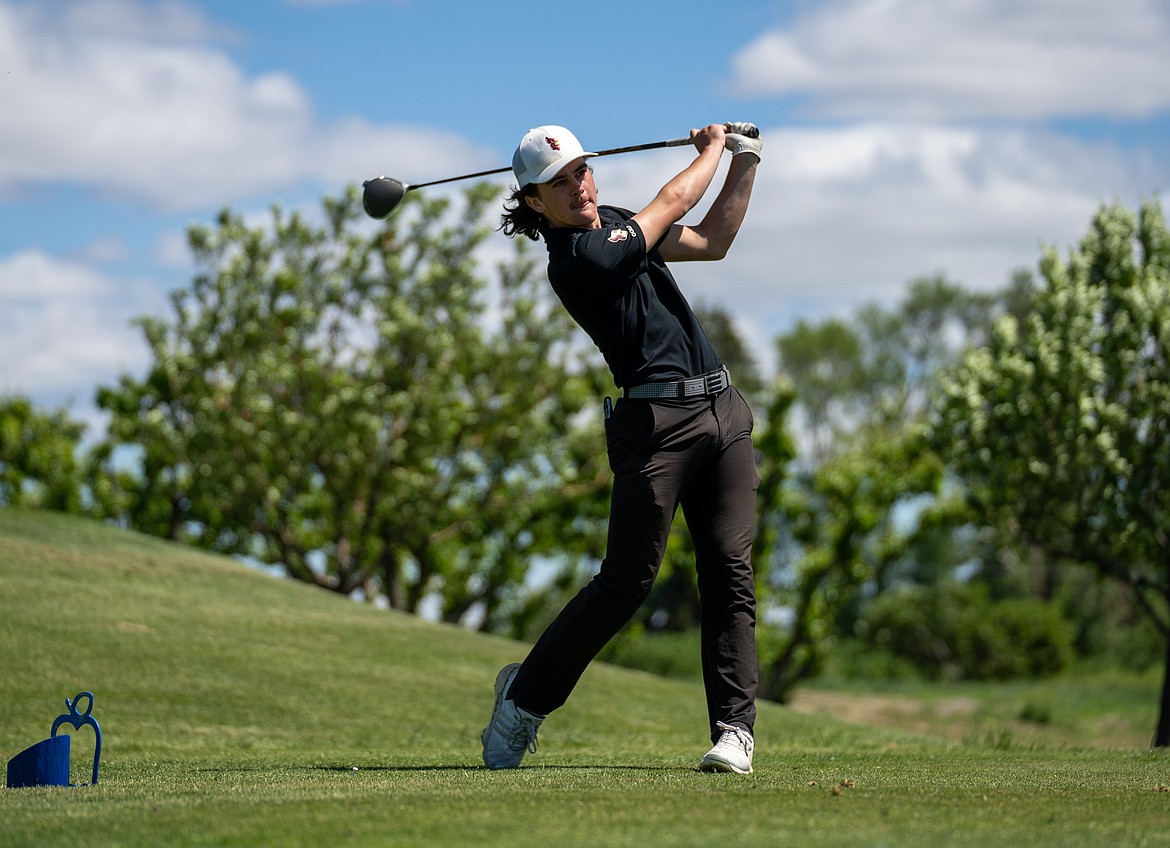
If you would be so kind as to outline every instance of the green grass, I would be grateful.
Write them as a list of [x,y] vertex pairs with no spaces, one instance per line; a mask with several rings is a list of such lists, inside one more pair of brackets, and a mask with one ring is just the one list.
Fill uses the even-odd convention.
[[[517,771],[489,772],[479,765],[479,740],[498,666],[523,656],[525,646],[352,603],[326,592],[269,577],[233,562],[90,522],[53,514],[0,510],[0,753],[4,761],[47,735],[67,696],[91,689],[105,738],[99,785],[0,791],[1,845],[559,846],[758,845],[1170,845],[1170,757],[1144,748],[1007,739],[992,732],[959,738],[865,725],[763,703],[757,729],[756,773],[748,777],[699,774],[693,767],[707,746],[702,692],[696,685],[602,665],[591,666],[571,701],[542,727],[540,752]],[[88,781],[93,736],[87,727],[73,736],[73,779]],[[1050,725],[1063,715],[1061,701],[1076,696],[1075,682],[1050,701]],[[1103,692],[1093,693],[1094,709],[1115,710]]]
[[823,714],[875,725],[893,727],[954,740],[995,740],[999,746],[1084,747],[1139,749],[1149,746],[1155,726],[1161,680],[1159,668],[1140,674],[1117,671],[1082,671],[1055,678],[994,683],[870,683],[859,693],[857,683],[818,681],[798,689],[792,705],[797,712]]

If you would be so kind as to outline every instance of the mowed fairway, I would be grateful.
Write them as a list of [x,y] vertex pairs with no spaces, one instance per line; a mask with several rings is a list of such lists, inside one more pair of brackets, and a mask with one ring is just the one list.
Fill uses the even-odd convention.
[[[891,845],[1170,845],[1170,758],[1141,748],[1003,746],[869,728],[762,704],[757,732],[756,774],[748,777],[700,774],[694,768],[707,746],[702,692],[695,686],[601,665],[590,668],[570,704],[544,724],[540,752],[517,771],[489,772],[480,766],[479,734],[487,718],[495,673],[503,663],[522,658],[525,646],[352,603],[321,590],[266,576],[234,562],[73,517],[0,509],[0,755],[5,761],[47,735],[66,698],[90,689],[105,741],[99,785],[0,791],[0,846],[130,845],[431,846]],[[88,782],[93,734],[87,727],[73,736],[73,780]]]

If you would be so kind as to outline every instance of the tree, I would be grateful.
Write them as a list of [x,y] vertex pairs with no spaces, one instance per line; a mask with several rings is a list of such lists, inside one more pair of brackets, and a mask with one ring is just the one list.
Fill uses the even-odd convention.
[[945,580],[934,586],[906,585],[876,597],[867,613],[867,643],[909,664],[928,679],[965,680],[1002,680],[1053,676],[1066,668],[1073,654],[1073,629],[1055,604],[1033,597],[1018,597],[996,602],[985,582]]
[[[1170,240],[1159,203],[1147,201],[1136,215],[1119,204],[1101,207],[1079,246],[1064,260],[1050,248],[1039,265],[1046,285],[1036,293],[1027,319],[1006,315],[997,323],[989,345],[973,350],[943,381],[933,428],[933,441],[968,485],[970,501],[990,519],[1054,559],[1091,565],[1100,576],[1125,584],[1165,637],[1170,637],[1170,354]],[[1170,746],[1170,642],[1167,638],[1160,714],[1154,736],[1155,746]]]
[[765,551],[772,554],[761,597],[771,608],[786,611],[788,619],[779,627],[768,627],[761,635],[761,695],[784,702],[797,682],[816,673],[832,641],[841,611],[853,602],[864,587],[881,587],[883,572],[901,559],[930,524],[908,508],[918,499],[936,496],[943,474],[936,454],[924,449],[920,433],[912,429],[899,430],[875,429],[856,438],[853,449],[840,451],[813,469],[793,477],[794,484],[778,495],[770,485],[770,501],[779,503],[784,535]]
[[862,306],[850,320],[831,318],[819,323],[801,321],[776,340],[780,370],[792,382],[796,397],[795,406],[809,442],[812,462],[826,459],[837,443],[848,444],[854,430],[882,419],[894,426],[919,418],[927,405],[927,389],[938,369],[958,358],[968,345],[982,343],[997,311],[1018,309],[1021,292],[1029,291],[1030,275],[1017,273],[1008,288],[997,294],[970,293],[941,274],[910,280],[905,298],[892,310],[875,303]]
[[916,278],[910,282],[906,296],[895,310],[887,310],[873,304],[862,308],[857,315],[862,339],[862,365],[857,393],[860,397],[859,406],[870,418],[894,423],[920,420],[929,405],[928,392],[935,376],[941,369],[959,359],[967,347],[984,343],[998,309],[1011,309],[1018,289],[1029,284],[1028,279],[1017,274],[1003,293],[971,293],[941,275]]
[[82,508],[82,475],[77,458],[81,438],[85,429],[84,425],[72,420],[65,411],[44,412],[36,410],[29,399],[22,397],[0,398],[0,506],[16,506],[37,507],[68,512],[80,512]]
[[347,595],[382,596],[395,608],[417,612],[427,597],[437,599],[441,617],[496,628],[534,558],[596,544],[592,525],[560,522],[607,484],[603,455],[575,435],[585,400],[594,396],[597,369],[572,346],[571,321],[550,295],[525,244],[499,268],[497,320],[492,318],[488,283],[476,275],[475,252],[490,232],[481,222],[497,190],[481,184],[466,191],[462,212],[443,199],[408,198],[394,216],[370,234],[354,190],[325,202],[323,227],[274,208],[270,227],[251,227],[227,209],[211,227],[192,227],[189,240],[200,272],[189,287],[172,295],[173,317],[140,320],[154,360],[143,380],[126,377],[99,392],[99,405],[112,413],[106,460],[118,446],[134,446],[141,467],[122,499],[126,523],[148,532],[279,565],[291,576]]
[[763,387],[758,365],[744,340],[736,328],[733,317],[723,308],[716,305],[698,305],[695,310],[707,336],[729,370],[736,388],[748,398],[749,402],[759,394]]
[[829,450],[834,436],[843,430],[854,411],[857,392],[863,387],[862,340],[856,330],[848,322],[838,319],[830,319],[818,325],[801,320],[793,329],[776,340],[780,370],[792,384],[798,407],[804,416],[803,424],[811,445],[811,458],[818,462]]
[[[899,582],[929,582],[962,563],[968,550],[958,532],[967,515],[943,487],[943,465],[922,435],[930,381],[938,369],[959,358],[966,345],[986,337],[994,313],[1015,297],[969,293],[940,275],[912,280],[904,300],[891,310],[875,304],[864,306],[851,321],[833,318],[818,324],[803,322],[777,340],[781,370],[791,382],[787,397],[781,391],[769,411],[767,433],[780,434],[790,404],[805,414],[794,418],[811,430],[811,457],[799,463],[792,442],[756,442],[765,458],[773,454],[773,474],[761,486],[761,502],[766,510],[758,536],[759,570],[764,577],[761,595],[772,612],[783,612],[782,622],[762,628],[762,689],[767,697],[783,701],[799,681],[816,673],[838,635],[851,636],[862,620],[864,604]],[[1009,294],[1028,283],[1017,275]]]

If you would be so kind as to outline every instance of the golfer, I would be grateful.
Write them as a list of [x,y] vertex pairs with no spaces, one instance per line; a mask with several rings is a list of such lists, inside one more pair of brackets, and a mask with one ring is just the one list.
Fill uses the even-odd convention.
[[[700,762],[700,770],[751,773],[758,672],[755,636],[755,597],[751,550],[759,478],[751,439],[752,415],[665,263],[724,258],[744,219],[763,143],[715,124],[689,133],[698,155],[639,212],[600,205],[589,157],[572,132],[560,126],[541,126],[526,133],[512,159],[518,186],[505,205],[501,228],[507,236],[543,237],[548,250],[548,278],[565,307],[598,347],[623,393],[615,406],[604,403],[608,459],[614,475],[606,554],[598,573],[560,612],[521,663],[508,664],[497,676],[492,716],[482,735],[484,764],[493,769],[518,767],[527,751],[535,753],[538,728],[548,715],[563,705],[589,663],[646,600],[660,568],[675,512],[681,506],[694,542],[701,603],[701,653],[712,746]],[[732,153],[725,183],[701,223],[689,226],[678,223],[708,191],[726,147]]]

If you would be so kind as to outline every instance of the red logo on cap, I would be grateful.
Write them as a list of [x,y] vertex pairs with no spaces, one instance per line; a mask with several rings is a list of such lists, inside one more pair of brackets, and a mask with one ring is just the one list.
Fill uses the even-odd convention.
[[546,137],[546,141],[549,145],[552,150],[556,151],[560,151],[560,145],[558,140],[552,137]]

